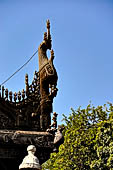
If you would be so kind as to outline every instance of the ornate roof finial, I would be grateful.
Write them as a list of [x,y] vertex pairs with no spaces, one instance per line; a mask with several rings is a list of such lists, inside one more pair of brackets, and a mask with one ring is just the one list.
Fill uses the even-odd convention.
[[50,36],[50,21],[48,19],[46,23],[47,25],[47,33],[49,39]]
[[48,41],[50,41],[51,44],[51,40],[50,29],[50,21],[48,19],[46,23],[47,25],[47,37]]
[[50,22],[48,18],[47,23],[47,29],[50,29]]

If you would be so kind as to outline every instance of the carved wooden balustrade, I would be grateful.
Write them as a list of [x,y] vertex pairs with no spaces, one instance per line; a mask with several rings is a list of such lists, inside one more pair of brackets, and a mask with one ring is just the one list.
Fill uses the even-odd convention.
[[14,103],[18,105],[19,104],[23,104],[24,101],[26,103],[32,100],[34,97],[36,101],[36,98],[39,102],[40,100],[40,82],[39,73],[36,71],[35,70],[34,77],[34,78],[31,85],[29,85],[28,78],[28,74],[26,74],[25,79],[26,88],[21,91],[13,93],[13,92],[8,90],[7,87],[5,90],[4,86],[1,87],[0,85],[0,98],[5,99],[3,100],[8,101],[12,104],[14,104]]
[[[33,80],[31,85],[30,86],[28,80],[28,76],[26,73],[25,80],[26,89],[18,92],[12,93],[14,92],[10,91],[9,90],[4,88],[4,86],[1,87],[0,90],[0,129],[9,129],[13,127],[13,129],[22,129],[24,128],[25,130],[29,128],[29,126],[31,130],[40,130],[40,80],[39,73],[36,71],[35,71]],[[36,113],[36,112],[38,113],[34,120],[33,116],[36,114]]]

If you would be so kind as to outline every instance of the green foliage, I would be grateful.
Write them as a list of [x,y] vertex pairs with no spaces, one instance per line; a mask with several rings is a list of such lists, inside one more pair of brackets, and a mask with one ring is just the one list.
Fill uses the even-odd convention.
[[108,104],[110,105],[98,106],[96,109],[94,106],[88,105],[86,109],[83,109],[79,108],[75,112],[72,108],[72,114],[67,118],[64,114],[64,119],[66,124],[65,126],[65,130],[63,131],[64,135],[64,142],[59,148],[59,152],[57,153],[52,153],[50,158],[47,162],[43,164],[43,170],[97,170],[113,170],[113,107],[111,103]]

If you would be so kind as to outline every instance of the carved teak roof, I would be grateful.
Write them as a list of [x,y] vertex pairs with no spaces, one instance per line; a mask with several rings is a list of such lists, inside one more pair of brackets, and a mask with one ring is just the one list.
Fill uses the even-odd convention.
[[[44,33],[44,38],[38,49],[39,65],[39,71],[35,71],[33,80],[31,84],[29,84],[28,77],[27,73],[25,76],[25,87],[22,91],[16,92],[9,91],[6,87],[5,89],[4,86],[0,87],[0,129],[19,130],[23,130],[42,131],[46,131],[51,125],[51,117],[50,115],[52,111],[52,106],[53,98],[56,96],[57,90],[56,86],[57,82],[57,75],[56,70],[53,65],[54,53],[51,49],[51,40],[50,29],[50,23],[48,19],[47,24],[47,31],[48,32]],[[46,53],[46,52],[47,50],[51,50],[51,53],[51,56],[49,60]]]
[[[41,164],[46,161],[50,157],[50,153],[53,152],[54,148],[57,150],[59,145],[60,145],[59,140],[62,141],[58,137],[59,133],[55,134],[57,126],[57,114],[53,112],[53,122],[51,125],[51,114],[53,110],[52,106],[53,100],[57,93],[57,80],[58,78],[56,70],[53,63],[54,57],[54,52],[51,48],[52,44],[51,45],[50,24],[49,19],[47,22],[47,31],[44,35],[44,38],[38,49],[39,67],[39,71],[35,71],[33,80],[31,84],[29,84],[28,77],[27,73],[25,76],[25,87],[22,91],[16,92],[9,91],[6,87],[5,89],[4,86],[0,87],[0,169],[7,170],[11,169],[13,170],[17,170],[22,160],[26,153],[26,147],[31,144],[35,145],[38,151],[37,155]],[[49,49],[51,54],[50,59],[49,60],[46,53]],[[55,136],[55,141],[54,139]],[[57,143],[56,141],[57,138]]]

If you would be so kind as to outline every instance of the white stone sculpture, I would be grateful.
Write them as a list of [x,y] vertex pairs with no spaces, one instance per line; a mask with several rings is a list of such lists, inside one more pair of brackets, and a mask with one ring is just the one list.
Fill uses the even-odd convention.
[[36,147],[33,145],[29,145],[27,148],[28,154],[23,160],[19,167],[19,169],[31,168],[32,169],[41,170],[41,166],[40,166],[38,158],[34,155],[36,151]]

